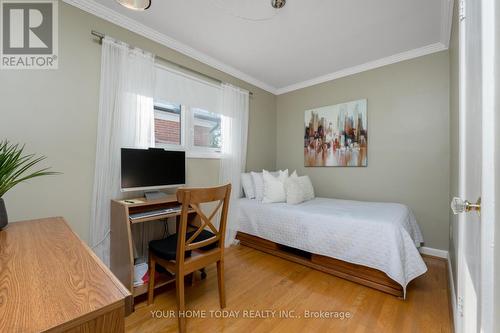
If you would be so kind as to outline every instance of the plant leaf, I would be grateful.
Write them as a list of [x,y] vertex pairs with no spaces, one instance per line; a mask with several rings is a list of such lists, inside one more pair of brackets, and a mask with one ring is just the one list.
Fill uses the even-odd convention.
[[11,144],[6,140],[0,141],[0,197],[2,197],[5,193],[18,184],[33,178],[44,176],[60,174],[57,172],[47,171],[51,168],[45,168],[30,172],[30,169],[45,159],[45,156],[36,157],[32,154],[23,155],[25,145]]

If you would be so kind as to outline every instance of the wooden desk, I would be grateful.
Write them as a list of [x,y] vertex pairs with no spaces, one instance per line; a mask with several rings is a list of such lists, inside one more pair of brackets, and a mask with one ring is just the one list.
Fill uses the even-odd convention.
[[[111,200],[110,250],[110,266],[111,270],[123,284],[130,291],[134,297],[147,293],[147,284],[136,287],[133,286],[134,274],[133,234],[131,227],[134,224],[149,222],[175,217],[178,223],[180,215],[180,211],[147,218],[138,219],[131,222],[128,217],[131,214],[167,208],[181,206],[175,195],[169,195],[161,199],[148,201],[144,198],[131,199],[127,200]],[[155,284],[155,289],[175,281],[175,277],[164,274]],[[194,210],[189,210],[191,222],[189,223],[194,224],[198,223],[196,214]],[[129,200],[137,203],[128,203]]]
[[5,229],[0,232],[0,332],[110,332],[124,332],[124,323],[126,298],[130,298],[130,294],[109,270],[79,238],[70,228],[62,217],[51,218],[12,223]]

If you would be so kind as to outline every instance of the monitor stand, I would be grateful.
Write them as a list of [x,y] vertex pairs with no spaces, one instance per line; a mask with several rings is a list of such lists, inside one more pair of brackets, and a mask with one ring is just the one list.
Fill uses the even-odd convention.
[[167,197],[167,194],[163,193],[165,192],[157,191],[151,191],[149,192],[145,192],[144,195],[147,201],[156,200],[161,199]]

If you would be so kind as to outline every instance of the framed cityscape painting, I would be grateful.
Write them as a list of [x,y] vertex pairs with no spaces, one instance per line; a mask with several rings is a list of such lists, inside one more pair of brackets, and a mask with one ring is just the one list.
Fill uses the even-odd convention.
[[322,107],[317,108],[305,111],[304,138],[304,166],[309,167],[331,166],[350,167],[367,167],[368,143],[367,114],[367,99],[362,99],[345,103]]

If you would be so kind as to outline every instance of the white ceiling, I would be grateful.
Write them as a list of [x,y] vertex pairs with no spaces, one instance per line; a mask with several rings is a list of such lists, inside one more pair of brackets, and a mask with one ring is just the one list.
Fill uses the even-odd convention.
[[274,93],[278,94],[368,69],[445,49],[448,45],[451,22],[452,0],[289,0],[283,9],[276,11],[270,5],[270,0],[152,0],[152,7],[143,13],[125,9],[112,0],[80,0],[64,0],[77,6],[144,35],[160,41],[168,46]]

